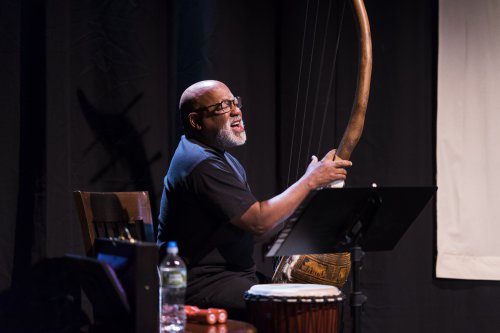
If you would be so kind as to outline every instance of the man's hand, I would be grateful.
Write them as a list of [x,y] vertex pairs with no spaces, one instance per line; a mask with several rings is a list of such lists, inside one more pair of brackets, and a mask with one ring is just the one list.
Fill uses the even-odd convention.
[[336,151],[335,149],[328,152],[320,162],[317,157],[313,155],[310,163],[304,176],[311,190],[320,187],[325,186],[337,180],[346,180],[347,172],[346,168],[352,166],[352,162],[347,160],[342,159],[336,155]]

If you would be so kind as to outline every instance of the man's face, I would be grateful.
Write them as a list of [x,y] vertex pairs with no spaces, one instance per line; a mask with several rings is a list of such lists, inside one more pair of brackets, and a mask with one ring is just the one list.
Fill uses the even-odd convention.
[[235,98],[227,86],[221,83],[217,83],[210,89],[197,98],[197,104],[203,107],[212,106],[200,113],[203,135],[207,140],[209,144],[214,144],[223,149],[239,146],[244,144],[246,140],[246,135],[243,122],[241,109],[235,105],[229,106],[229,111],[218,115],[214,110],[218,108],[215,105],[223,101],[232,100]]

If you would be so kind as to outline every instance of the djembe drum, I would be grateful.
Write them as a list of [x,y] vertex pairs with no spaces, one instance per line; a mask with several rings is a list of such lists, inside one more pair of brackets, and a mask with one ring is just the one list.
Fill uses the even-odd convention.
[[311,284],[261,284],[252,286],[245,294],[245,298],[250,315],[250,321],[257,329],[259,333],[283,333],[298,332],[307,333],[338,332],[342,316],[343,303],[345,296],[338,288],[329,285]]

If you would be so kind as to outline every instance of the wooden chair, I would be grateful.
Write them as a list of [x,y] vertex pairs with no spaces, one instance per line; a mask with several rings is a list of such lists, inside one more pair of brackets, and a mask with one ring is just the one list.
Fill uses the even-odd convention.
[[94,254],[93,247],[96,236],[99,237],[142,240],[153,242],[155,241],[152,215],[148,191],[126,192],[92,192],[74,191],[73,193],[82,228],[85,250],[89,256]]

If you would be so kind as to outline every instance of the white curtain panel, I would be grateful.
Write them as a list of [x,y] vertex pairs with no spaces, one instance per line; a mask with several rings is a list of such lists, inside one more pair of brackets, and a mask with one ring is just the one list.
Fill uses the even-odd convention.
[[440,0],[439,17],[438,90],[437,129],[437,251],[436,276],[442,278],[485,280],[500,280],[500,0]]

